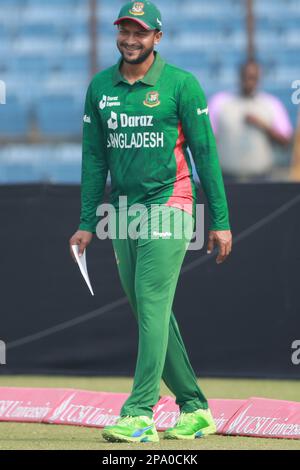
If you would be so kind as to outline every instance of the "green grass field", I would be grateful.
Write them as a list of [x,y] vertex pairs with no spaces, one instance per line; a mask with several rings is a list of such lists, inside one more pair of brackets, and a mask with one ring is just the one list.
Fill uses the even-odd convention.
[[[0,450],[19,450],[24,449],[29,450],[54,450],[58,449],[71,450],[121,450],[136,449],[151,450],[184,449],[191,450],[195,449],[224,450],[235,450],[300,449],[300,440],[276,439],[261,439],[249,437],[220,436],[215,435],[194,441],[169,441],[162,438],[163,433],[159,433],[161,439],[159,444],[145,444],[109,443],[102,438],[100,429],[72,426],[18,423],[0,423]],[[200,379],[199,383],[209,398],[246,398],[250,396],[257,396],[296,401],[300,400],[300,381],[287,381],[224,379]],[[0,376],[0,386],[47,387],[56,387],[77,388],[91,390],[118,392],[130,392],[132,384],[132,378],[90,377],[59,377],[29,376]],[[162,382],[161,389],[161,395],[173,395]]]

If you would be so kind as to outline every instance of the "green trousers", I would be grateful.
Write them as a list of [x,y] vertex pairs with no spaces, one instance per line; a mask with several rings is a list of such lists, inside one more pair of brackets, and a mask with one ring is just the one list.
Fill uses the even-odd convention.
[[193,233],[193,217],[179,208],[157,205],[142,211],[139,217],[135,215],[128,215],[127,211],[117,213],[115,229],[110,231],[120,279],[138,324],[139,339],[137,360],[132,390],[121,409],[120,416],[136,416],[140,415],[153,416],[153,407],[159,399],[161,377],[174,396],[181,411],[192,412],[199,408],[208,408],[207,401],[197,383],[196,377],[189,360],[172,308],[174,296],[182,263]]

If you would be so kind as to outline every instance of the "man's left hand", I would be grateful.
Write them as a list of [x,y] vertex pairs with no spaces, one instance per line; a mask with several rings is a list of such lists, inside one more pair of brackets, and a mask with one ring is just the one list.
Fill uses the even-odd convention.
[[267,131],[268,129],[268,127],[264,121],[258,117],[252,114],[247,114],[249,115],[246,115],[245,119],[247,123],[256,127],[262,130],[263,131]]
[[217,244],[219,251],[216,261],[217,265],[221,263],[227,258],[231,251],[232,247],[232,235],[230,230],[223,230],[225,231],[217,230],[218,231],[211,230],[209,232],[207,250],[208,255],[213,251],[215,244]]

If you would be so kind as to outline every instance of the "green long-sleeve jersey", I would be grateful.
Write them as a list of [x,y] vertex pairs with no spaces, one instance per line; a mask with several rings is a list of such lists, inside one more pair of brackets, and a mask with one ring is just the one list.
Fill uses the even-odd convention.
[[110,201],[116,209],[120,209],[119,196],[126,196],[127,207],[137,203],[146,205],[161,204],[177,207],[195,214],[196,190],[192,175],[192,169],[187,147],[190,149],[200,181],[207,199],[210,215],[210,230],[225,230],[230,229],[227,201],[217,151],[215,139],[211,127],[205,95],[196,77],[192,73],[167,63],[156,50],[154,61],[144,77],[131,85],[122,75],[120,69],[122,58],[115,65],[96,74],[89,85],[86,96],[83,124],[82,162],[81,179],[81,213],[79,229],[95,233],[99,218],[96,214],[97,207],[102,202],[108,171],[111,177]]

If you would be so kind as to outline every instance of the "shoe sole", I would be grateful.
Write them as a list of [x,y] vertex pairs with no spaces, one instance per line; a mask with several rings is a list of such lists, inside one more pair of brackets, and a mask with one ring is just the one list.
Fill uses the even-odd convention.
[[111,442],[140,442],[144,443],[149,442],[159,442],[159,438],[157,435],[157,438],[152,436],[152,437],[147,436],[141,437],[132,437],[121,435],[116,433],[112,434],[107,431],[108,432],[103,431],[102,434],[103,438]]
[[172,434],[172,431],[164,433],[164,439],[183,439],[190,440],[202,438],[207,436],[208,435],[216,434],[217,430],[215,425],[211,425],[204,428],[200,431],[198,431],[192,435],[186,435]]

